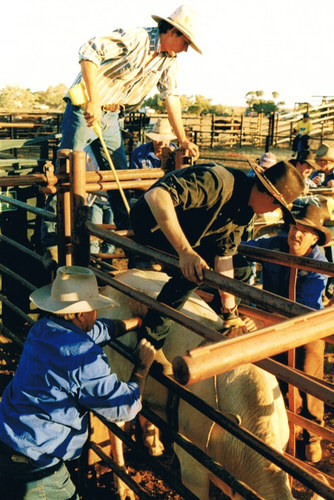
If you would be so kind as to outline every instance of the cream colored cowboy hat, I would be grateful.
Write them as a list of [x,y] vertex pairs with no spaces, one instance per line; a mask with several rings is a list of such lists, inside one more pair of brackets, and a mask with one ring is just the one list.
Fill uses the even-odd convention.
[[155,124],[151,132],[146,133],[146,136],[150,139],[154,141],[169,141],[175,139],[176,139],[176,137],[172,132],[172,130],[168,119],[164,118],[159,118]]
[[315,160],[325,160],[329,161],[334,162],[334,148],[329,147],[328,145],[324,143],[318,149],[315,154]]
[[166,18],[155,15],[152,15],[152,18],[158,23],[163,20],[167,22],[173,26],[183,34],[189,41],[192,48],[201,54],[202,52],[197,45],[195,41],[197,28],[198,16],[197,12],[190,7],[186,5],[180,5],[170,16]]
[[287,221],[294,222],[293,216],[290,210],[291,203],[302,194],[305,188],[305,184],[303,178],[293,165],[288,162],[281,161],[262,172],[260,171],[259,166],[252,163],[250,164],[257,177],[271,196],[272,196],[280,203],[284,217]]
[[94,274],[90,269],[79,266],[64,266],[58,268],[56,277],[53,283],[42,287],[31,293],[30,299],[39,309],[50,312],[59,314],[72,313],[87,312],[111,306],[119,306],[114,300],[99,294],[96,278]]

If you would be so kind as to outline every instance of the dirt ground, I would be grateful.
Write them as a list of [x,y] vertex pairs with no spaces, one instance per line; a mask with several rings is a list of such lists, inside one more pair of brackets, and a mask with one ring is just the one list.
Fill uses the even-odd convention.
[[[108,468],[102,465],[97,465],[84,487],[80,486],[80,468],[79,461],[74,461],[70,467],[74,481],[78,484],[80,496],[83,500],[111,500],[117,498],[114,487],[112,475]],[[140,464],[135,453],[128,450],[125,454],[129,472],[146,490],[152,498],[161,499],[174,499],[178,500],[182,498],[169,488],[163,480],[155,475],[151,469],[141,459]],[[12,377],[19,358],[19,351],[14,343],[4,335],[0,334],[0,395]],[[247,168],[247,164],[234,160],[246,157],[254,161],[259,157],[261,151],[251,148],[243,148],[240,152],[230,151],[216,151],[202,153],[203,161],[210,158],[220,161],[225,157],[224,164],[231,166],[240,166],[240,168]],[[334,477],[334,444],[322,441],[323,459],[314,467],[319,471]],[[325,380],[334,385],[334,346],[327,343],[325,359]],[[178,467],[177,460],[173,453],[171,446],[166,444],[167,451],[161,461],[167,468],[178,473]],[[293,486],[293,494],[296,499],[303,500],[309,500],[313,493],[294,479]],[[325,407],[325,426],[334,429],[334,408]],[[278,159],[288,159],[292,156],[290,151],[272,149]],[[212,500],[222,500],[227,498],[212,486],[210,493]],[[126,268],[126,259],[114,259],[113,265],[120,269]],[[299,458],[304,459],[303,452],[297,442],[297,450],[299,454]],[[230,162],[225,159],[230,158]]]

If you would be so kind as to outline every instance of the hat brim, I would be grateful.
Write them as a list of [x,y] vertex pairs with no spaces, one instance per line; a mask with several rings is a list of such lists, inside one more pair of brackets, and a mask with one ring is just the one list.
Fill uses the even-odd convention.
[[274,197],[278,201],[280,206],[282,210],[283,216],[285,222],[291,224],[295,224],[295,219],[291,211],[289,206],[285,200],[283,196],[268,179],[264,175],[266,171],[265,169],[263,174],[261,173],[257,166],[251,162],[249,162],[252,169],[257,177],[266,189],[270,195]]
[[97,299],[93,300],[71,301],[55,301],[51,296],[52,283],[36,290],[30,294],[30,300],[40,309],[49,312],[61,314],[72,313],[88,312],[108,307],[119,307],[118,303],[112,299],[99,294]]
[[319,236],[319,239],[317,243],[319,246],[323,246],[327,244],[331,241],[332,237],[330,230],[324,227],[319,228],[310,220],[306,218],[300,218],[299,220],[297,216],[295,216],[295,221],[298,222],[303,225],[311,228],[317,232]]
[[176,136],[171,134],[160,134],[152,132],[148,132],[145,136],[154,141],[167,141],[176,140]]
[[302,163],[307,163],[309,165],[315,170],[319,170],[319,165],[315,162],[317,161],[311,160],[307,160],[307,159]]
[[172,25],[180,31],[189,41],[192,48],[199,53],[202,54],[202,52],[195,42],[191,34],[182,26],[170,18],[166,18],[155,15],[151,15],[152,19],[158,23],[161,21],[165,21],[170,24]]

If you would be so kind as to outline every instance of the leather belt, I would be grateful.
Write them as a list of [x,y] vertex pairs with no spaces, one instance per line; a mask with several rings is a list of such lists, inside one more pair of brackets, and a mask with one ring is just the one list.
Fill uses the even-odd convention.
[[109,111],[114,112],[121,111],[123,108],[123,106],[119,104],[106,104],[101,106],[102,111]]

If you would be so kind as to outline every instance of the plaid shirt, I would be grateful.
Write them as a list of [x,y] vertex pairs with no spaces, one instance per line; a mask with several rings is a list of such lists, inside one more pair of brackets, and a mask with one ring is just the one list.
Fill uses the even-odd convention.
[[[123,104],[127,110],[138,108],[156,85],[162,98],[171,95],[177,95],[176,88],[176,81],[177,65],[176,58],[160,51],[160,42],[158,28],[135,28],[126,32],[121,29],[116,30],[109,36],[92,38],[79,49],[79,62],[86,60],[90,61],[98,66],[97,81],[101,104]],[[73,85],[79,83],[83,77],[80,72]],[[156,56],[146,65],[148,58],[157,52]]]

